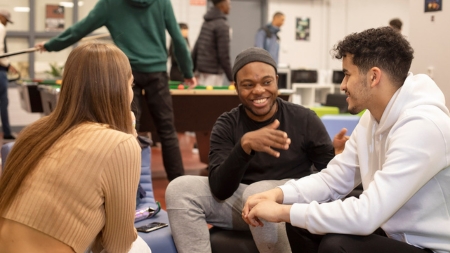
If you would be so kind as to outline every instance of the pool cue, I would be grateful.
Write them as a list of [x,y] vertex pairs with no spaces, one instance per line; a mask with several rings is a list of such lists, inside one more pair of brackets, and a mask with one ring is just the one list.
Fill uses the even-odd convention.
[[[2,58],[16,55],[21,54],[34,52],[40,49],[33,47],[33,48],[29,48],[24,50],[17,51],[0,55],[0,58]],[[106,37],[111,35],[108,33],[104,33],[106,34],[102,34],[85,37],[79,41],[83,41],[83,42],[96,39]]]
[[9,53],[7,53],[0,55],[0,59],[1,58],[7,57],[20,54],[33,52],[39,49],[37,48],[36,48],[32,47],[34,48],[30,48],[23,50],[17,51]]

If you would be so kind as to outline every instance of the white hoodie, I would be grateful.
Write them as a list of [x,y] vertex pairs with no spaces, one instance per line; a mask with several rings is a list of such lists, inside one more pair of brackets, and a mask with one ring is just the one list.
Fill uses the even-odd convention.
[[[363,116],[346,144],[344,152],[331,160],[327,167],[319,173],[297,180],[292,180],[280,187],[283,191],[285,204],[297,203],[291,208],[290,217],[292,225],[304,228],[315,234],[338,233],[343,234],[368,235],[381,226],[389,237],[422,248],[428,248],[436,252],[450,252],[450,121],[449,112],[445,105],[444,95],[434,82],[427,75],[414,75],[410,73],[402,87],[392,97],[383,114],[379,124],[368,111]],[[351,197],[339,201],[361,182],[365,191],[357,198]]]

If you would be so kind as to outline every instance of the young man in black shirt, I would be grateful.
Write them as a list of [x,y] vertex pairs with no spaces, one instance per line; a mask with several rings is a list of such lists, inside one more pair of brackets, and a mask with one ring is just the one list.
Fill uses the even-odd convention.
[[180,177],[170,183],[166,191],[166,203],[173,235],[178,252],[211,252],[207,224],[231,230],[251,230],[255,242],[260,252],[290,252],[289,243],[285,233],[284,224],[266,223],[264,227],[253,228],[248,226],[241,218],[241,211],[248,196],[281,185],[291,178],[300,178],[310,174],[312,165],[319,170],[325,167],[334,156],[333,146],[321,121],[314,112],[304,107],[287,102],[277,97],[278,93],[277,83],[278,79],[276,64],[268,52],[260,48],[250,48],[239,54],[233,67],[233,76],[241,105],[221,115],[216,122],[211,133],[209,160],[209,177],[187,176]]

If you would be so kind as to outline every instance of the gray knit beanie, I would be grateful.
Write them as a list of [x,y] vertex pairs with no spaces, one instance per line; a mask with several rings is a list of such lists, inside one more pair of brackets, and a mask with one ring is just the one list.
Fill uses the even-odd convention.
[[277,74],[277,65],[275,61],[267,51],[261,48],[256,47],[252,47],[245,50],[238,54],[235,60],[234,65],[232,69],[233,77],[234,81],[236,81],[236,75],[239,70],[243,67],[249,63],[254,62],[262,62],[271,65],[275,70],[275,74]]

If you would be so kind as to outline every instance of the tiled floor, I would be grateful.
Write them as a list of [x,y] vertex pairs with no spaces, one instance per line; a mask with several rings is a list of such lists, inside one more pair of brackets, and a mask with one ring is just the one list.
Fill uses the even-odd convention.
[[[178,134],[182,156],[183,163],[185,170],[185,174],[196,175],[200,175],[205,173],[206,169],[206,164],[200,162],[198,153],[194,151],[195,136],[189,133]],[[163,209],[166,209],[166,206],[164,197],[166,188],[169,182],[166,178],[166,176],[162,162],[161,148],[157,146],[152,148],[152,163],[151,161],[152,176],[153,180],[152,181],[155,195],[155,199],[160,202]]]

